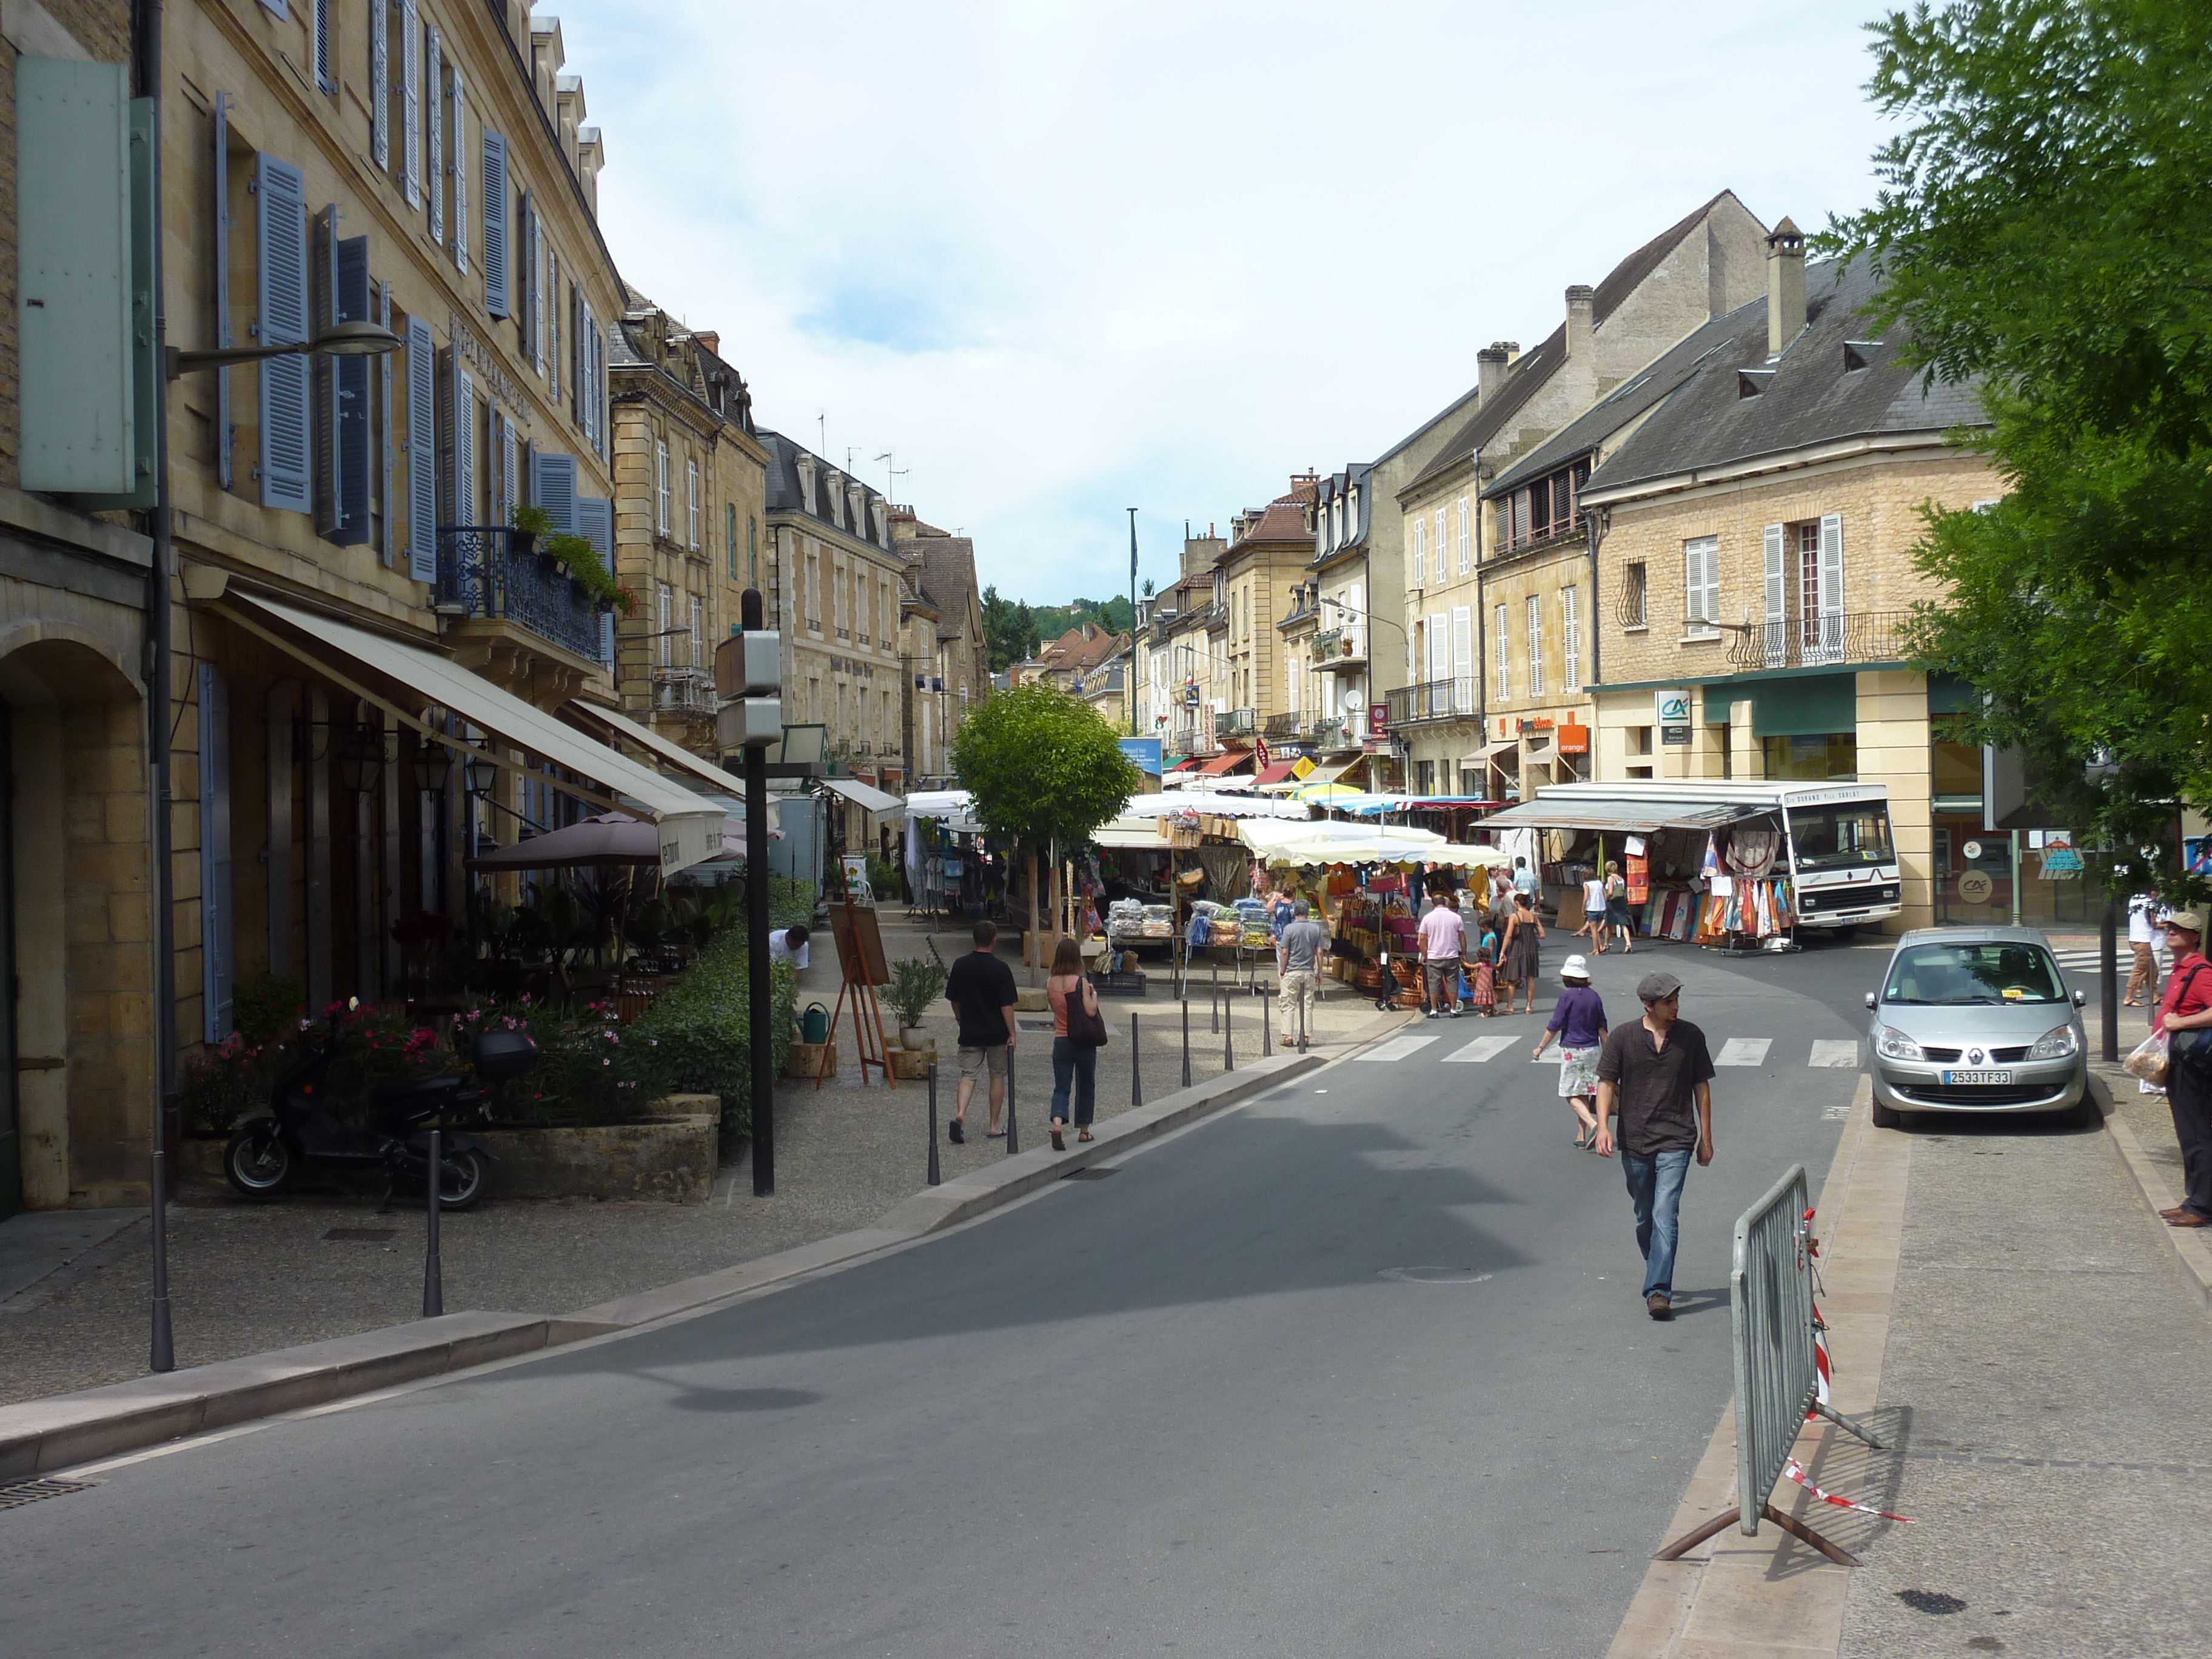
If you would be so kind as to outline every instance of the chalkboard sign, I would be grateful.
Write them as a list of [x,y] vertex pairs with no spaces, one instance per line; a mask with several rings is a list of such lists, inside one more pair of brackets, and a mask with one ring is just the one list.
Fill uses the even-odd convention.
[[828,907],[843,982],[881,986],[889,983],[887,959],[880,934],[878,913],[872,906],[839,900]]

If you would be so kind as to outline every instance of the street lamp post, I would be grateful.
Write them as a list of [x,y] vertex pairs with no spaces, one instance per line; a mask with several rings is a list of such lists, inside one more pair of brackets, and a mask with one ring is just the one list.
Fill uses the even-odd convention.
[[1129,709],[1130,736],[1139,736],[1137,707],[1138,618],[1137,615],[1138,550],[1135,520],[1139,509],[1133,506],[1126,509],[1129,516],[1130,552],[1131,644],[1129,651],[1129,665],[1126,687]]

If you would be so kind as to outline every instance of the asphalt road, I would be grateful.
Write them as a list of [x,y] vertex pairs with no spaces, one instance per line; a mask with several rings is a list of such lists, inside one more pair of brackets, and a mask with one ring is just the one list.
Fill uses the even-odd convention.
[[[1729,1390],[1726,1284],[1731,1220],[1793,1160],[1824,1174],[1858,1073],[1809,1062],[1813,1042],[1856,1037],[1883,953],[1864,945],[1735,963],[1678,947],[1601,959],[1596,983],[1620,1018],[1644,969],[1663,963],[1685,978],[1684,1018],[1770,1048],[1717,1079],[1717,1163],[1689,1176],[1675,1321],[1649,1321],[1619,1164],[1575,1152],[1553,1067],[1527,1061],[1543,1017],[1419,1024],[1436,1040],[1396,1060],[1343,1062],[1124,1162],[953,1234],[707,1317],[117,1468],[91,1490],[0,1513],[0,1627],[9,1657],[130,1654],[872,1656],[1601,1655]],[[1514,1047],[1480,1065],[1443,1059],[1480,1037],[1513,1033]]]

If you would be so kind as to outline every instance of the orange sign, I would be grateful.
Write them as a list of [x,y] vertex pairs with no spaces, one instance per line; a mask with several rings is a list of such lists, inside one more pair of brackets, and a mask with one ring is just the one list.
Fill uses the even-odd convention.
[[1586,754],[1589,752],[1589,728],[1586,726],[1571,722],[1560,725],[1557,731],[1557,749],[1561,754]]

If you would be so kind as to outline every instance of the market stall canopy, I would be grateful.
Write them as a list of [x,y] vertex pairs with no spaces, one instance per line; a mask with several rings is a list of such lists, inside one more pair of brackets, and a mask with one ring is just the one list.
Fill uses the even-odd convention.
[[895,820],[908,810],[908,802],[856,780],[840,778],[825,778],[820,781],[824,790],[837,794],[880,818]]
[[1159,834],[1153,821],[1120,820],[1095,830],[1090,839],[1099,848],[1129,849],[1167,850],[1172,844],[1168,838]]
[[1534,799],[1486,817],[1481,826],[1486,830],[1530,829],[1573,829],[1628,834],[1652,834],[1667,828],[1711,830],[1772,810],[1739,803],[1587,796],[1565,797],[1545,791]]
[[1300,824],[1267,820],[1245,820],[1238,824],[1238,838],[1269,863],[1320,864],[1437,861],[1462,862],[1455,854],[1487,854],[1492,849],[1454,847],[1435,832],[1395,826],[1318,822]]
[[1234,796],[1206,796],[1200,805],[1199,798],[1183,794],[1151,794],[1134,796],[1123,805],[1116,817],[1124,820],[1148,818],[1182,812],[1202,811],[1212,816],[1234,817],[1269,817],[1310,822],[1310,813],[1303,804],[1274,799]]
[[1254,760],[1253,752],[1247,750],[1225,753],[1206,761],[1198,770],[1200,775],[1208,777],[1225,776],[1233,773],[1240,767],[1250,765]]
[[[434,652],[240,589],[228,588],[219,599],[224,616],[392,714],[410,728],[428,733],[419,717],[423,706],[434,704],[501,740],[599,786],[599,790],[573,789],[569,792],[605,800],[601,789],[634,804],[657,825],[659,865],[665,876],[715,855],[721,849],[724,811],[699,795]],[[382,682],[388,690],[358,683],[363,677]]]

